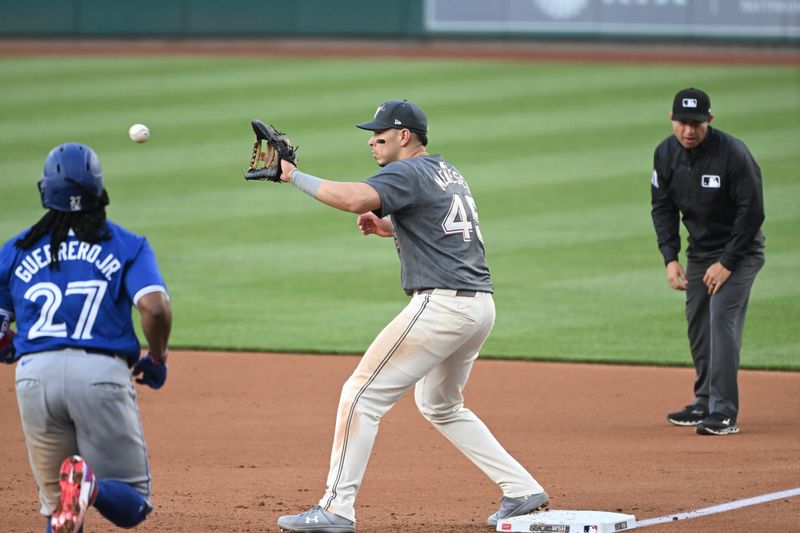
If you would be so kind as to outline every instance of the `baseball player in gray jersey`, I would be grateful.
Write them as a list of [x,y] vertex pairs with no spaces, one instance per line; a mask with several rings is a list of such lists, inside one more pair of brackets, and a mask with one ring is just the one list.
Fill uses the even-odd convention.
[[386,326],[369,347],[341,392],[326,491],[318,505],[300,514],[279,517],[278,524],[283,531],[327,533],[353,532],[357,527],[354,505],[381,419],[408,389],[415,385],[415,401],[423,416],[503,490],[500,509],[488,518],[487,525],[496,526],[498,520],[545,508],[549,497],[533,476],[505,451],[482,421],[464,406],[462,392],[479,351],[494,325],[495,309],[476,205],[466,180],[455,167],[437,155],[427,154],[427,119],[419,106],[405,100],[391,100],[379,106],[373,120],[356,125],[372,132],[368,143],[381,171],[363,182],[332,182],[298,171],[295,165],[283,159],[281,178],[326,205],[358,214],[357,224],[364,235],[393,236],[401,263],[401,285],[411,299],[408,305]]

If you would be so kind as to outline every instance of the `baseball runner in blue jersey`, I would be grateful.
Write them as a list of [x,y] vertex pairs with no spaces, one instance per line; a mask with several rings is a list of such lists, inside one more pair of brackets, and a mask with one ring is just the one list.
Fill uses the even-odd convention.
[[[107,194],[98,157],[89,146],[69,142],[53,149],[47,157],[39,186],[43,206],[49,210],[37,223],[4,244],[0,252],[0,356],[6,363],[16,363],[16,390],[23,432],[33,474],[38,487],[42,514],[47,517],[46,532],[69,533],[82,531],[84,512],[91,505],[118,527],[131,528],[143,521],[152,510],[148,456],[131,376],[139,376],[137,382],[159,389],[167,378],[167,344],[171,326],[171,311],[165,286],[149,241],[106,219]],[[149,350],[140,359],[140,347],[131,318],[132,305],[138,309]]]
[[321,202],[338,209],[359,214],[357,222],[363,235],[393,236],[400,259],[402,287],[412,300],[376,337],[341,391],[326,491],[317,506],[297,515],[280,516],[278,526],[285,531],[323,533],[356,531],[355,502],[382,416],[389,411],[407,390],[415,386],[415,401],[423,416],[503,490],[500,509],[488,518],[488,525],[496,526],[498,520],[545,508],[549,497],[536,480],[502,447],[482,421],[464,406],[462,392],[478,353],[495,323],[493,288],[485,258],[476,204],[467,182],[454,166],[440,156],[427,154],[427,119],[419,106],[404,100],[392,100],[380,105],[373,119],[357,127],[373,132],[368,143],[381,171],[364,182],[333,182],[302,173],[289,160],[281,160],[282,178]]

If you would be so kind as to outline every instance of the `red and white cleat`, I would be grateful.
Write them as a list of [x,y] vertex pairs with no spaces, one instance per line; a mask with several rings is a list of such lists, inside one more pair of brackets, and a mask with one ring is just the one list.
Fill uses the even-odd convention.
[[80,456],[75,455],[65,459],[61,465],[59,482],[61,491],[56,509],[50,520],[53,533],[77,533],[81,529],[85,511],[91,504],[96,496],[97,488],[95,477],[91,469]]

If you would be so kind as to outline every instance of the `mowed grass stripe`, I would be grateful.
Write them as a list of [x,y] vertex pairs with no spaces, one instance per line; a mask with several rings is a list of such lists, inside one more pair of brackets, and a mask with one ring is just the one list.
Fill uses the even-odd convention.
[[[360,353],[407,300],[399,287],[399,267],[392,240],[360,237],[352,215],[332,211],[284,185],[243,182],[241,172],[249,159],[251,117],[273,121],[299,143],[302,168],[332,179],[361,179],[376,172],[366,144],[368,135],[352,125],[370,117],[379,102],[400,96],[420,102],[431,119],[431,151],[444,153],[467,176],[477,199],[497,293],[498,323],[483,352],[486,356],[688,365],[682,294],[667,288],[649,213],[649,181],[654,145],[671,133],[667,115],[675,89],[693,85],[710,91],[718,118],[714,124],[746,141],[763,168],[767,212],[768,260],[752,294],[742,365],[800,369],[795,353],[800,341],[795,322],[800,313],[796,275],[800,243],[796,232],[800,130],[797,70],[790,68],[503,63],[476,61],[326,60],[262,59],[256,69],[252,58],[139,58],[0,59],[6,82],[0,89],[0,176],[0,230],[8,237],[42,215],[34,187],[47,149],[68,139],[93,145],[101,157],[111,195],[110,218],[148,235],[157,252],[176,307],[173,346]],[[147,122],[154,135],[146,145],[132,145],[125,134],[132,122]]]

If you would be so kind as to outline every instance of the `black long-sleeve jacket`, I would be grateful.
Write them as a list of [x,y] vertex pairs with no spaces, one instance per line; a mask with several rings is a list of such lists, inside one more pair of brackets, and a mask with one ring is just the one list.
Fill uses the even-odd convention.
[[760,228],[765,218],[761,174],[759,166],[743,142],[719,130],[709,127],[706,137],[695,149],[686,150],[673,134],[660,143],[654,152],[654,168],[651,181],[652,217],[658,240],[658,246],[666,263],[678,259],[680,247],[679,213],[688,232],[687,258],[699,260],[718,260],[728,270],[733,271],[740,260],[749,253],[763,249],[765,240]]

